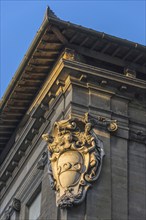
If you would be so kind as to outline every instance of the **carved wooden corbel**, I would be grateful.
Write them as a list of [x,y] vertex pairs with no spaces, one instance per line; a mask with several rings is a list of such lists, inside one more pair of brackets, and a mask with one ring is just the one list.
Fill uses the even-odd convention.
[[134,68],[130,67],[125,67],[124,70],[124,75],[130,78],[136,78],[136,70],[135,72]]
[[63,53],[62,56],[63,59],[72,60],[72,61],[76,59],[75,52],[74,50],[67,48],[66,48]]
[[65,49],[62,54],[61,57],[65,60],[71,61],[84,62],[82,63],[86,62],[84,56],[79,53],[75,50],[70,48],[65,48]]
[[104,155],[103,143],[98,137],[94,131],[93,126],[91,122],[82,120],[69,118],[70,119],[55,122],[52,133],[51,135],[47,134],[43,134],[42,138],[48,143],[48,151],[49,155],[48,168],[49,177],[51,186],[56,192],[56,205],[62,208],[67,208],[80,203],[84,200],[88,189],[93,181],[97,180],[100,174]]

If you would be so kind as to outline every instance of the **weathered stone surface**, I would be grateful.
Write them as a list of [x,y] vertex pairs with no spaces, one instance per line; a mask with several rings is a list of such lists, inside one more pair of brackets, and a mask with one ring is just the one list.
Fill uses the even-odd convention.
[[46,166],[44,171],[44,175],[42,181],[42,193],[41,198],[42,196],[41,207],[41,212],[40,219],[47,219],[49,220],[56,219],[58,218],[57,214],[58,216],[58,208],[56,206],[55,195],[54,193],[51,189],[48,177],[48,167]]
[[67,214],[67,220],[82,220],[80,219],[84,220],[86,217],[85,218],[86,214],[86,198],[82,203],[77,206],[75,206],[70,209],[68,209]]
[[129,145],[129,220],[135,220],[139,219],[144,220],[146,217],[146,171],[146,146],[143,144],[137,144],[136,142],[132,142],[132,140]]
[[146,112],[145,107],[140,106],[142,105],[138,105],[134,104],[136,105],[130,105],[129,108],[129,116],[131,121],[138,124],[140,123],[142,125],[146,125],[146,114],[145,114]]
[[91,106],[100,108],[106,110],[110,110],[110,98],[111,96],[95,90],[91,89],[90,90],[90,104]]
[[102,136],[100,136],[100,140],[101,138],[105,147],[105,153],[106,155],[103,162],[103,169],[100,176],[99,180],[95,182],[93,186],[89,191],[86,202],[86,218],[87,220],[104,219],[111,219],[111,169],[110,150],[110,139]]
[[87,106],[89,103],[89,93],[87,88],[82,87],[74,85],[73,86],[73,92],[72,101],[76,103],[78,103],[82,105]]
[[127,201],[128,195],[128,154],[127,156],[128,149],[128,145],[127,140],[120,138],[112,137],[111,140],[111,165],[112,173],[111,171],[112,185],[112,192],[111,190],[112,198],[112,219],[114,220],[121,219],[126,219],[128,215],[128,199]]
[[128,104],[127,106],[128,102],[125,98],[125,100],[120,98],[114,97],[113,99],[112,97],[111,105],[112,111],[117,114],[120,115],[122,115],[127,116],[128,110]]

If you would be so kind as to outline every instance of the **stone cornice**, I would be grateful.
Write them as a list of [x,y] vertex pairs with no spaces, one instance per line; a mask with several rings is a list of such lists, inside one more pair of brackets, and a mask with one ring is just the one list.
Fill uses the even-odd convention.
[[[57,79],[66,80],[67,76],[70,75],[74,75],[74,71],[76,72],[76,76],[79,80],[80,81],[84,81],[82,80],[82,76],[84,73],[88,81],[88,78],[94,78],[93,83],[97,78],[96,86],[98,85],[99,89],[103,90],[104,89],[108,91],[108,93],[116,93],[118,96],[117,92],[122,94],[123,98],[124,96],[123,92],[133,89],[134,89],[134,91],[138,90],[138,92],[141,92],[141,90],[146,90],[146,82],[143,81],[136,78],[130,78],[115,72],[100,68],[91,66],[81,62],[71,59],[68,56],[67,59],[63,58],[64,52],[63,55],[57,61],[42,88],[38,94],[35,100],[32,104],[28,111],[29,113],[33,111],[33,107],[35,109],[42,101],[46,96],[49,93],[47,92],[56,86],[57,86]],[[109,89],[103,88],[105,84],[102,82],[104,82],[109,83]],[[125,95],[125,98],[128,99],[127,95]],[[90,83],[87,84],[90,85]]]
[[115,72],[104,69],[103,69],[89,65],[76,61],[72,61],[64,59],[62,59],[62,61],[64,65],[64,67],[72,69],[83,73],[90,74],[90,76],[97,77],[97,76],[107,80],[111,80],[117,82],[122,84],[120,85],[127,85],[138,88],[145,89],[146,89],[146,82],[142,80],[135,78],[129,78],[125,76]]

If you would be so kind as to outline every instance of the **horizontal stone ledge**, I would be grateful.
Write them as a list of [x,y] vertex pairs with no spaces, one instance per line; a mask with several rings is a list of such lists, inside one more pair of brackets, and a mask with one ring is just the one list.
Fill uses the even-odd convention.
[[72,69],[77,70],[81,72],[89,74],[95,77],[98,76],[102,77],[103,79],[110,80],[120,83],[121,83],[122,86],[124,82],[125,85],[127,85],[144,89],[146,88],[146,83],[143,81],[136,78],[137,79],[131,78],[127,78],[126,76],[118,74],[115,72],[111,71],[96,67],[79,62],[75,61],[65,60],[63,59],[62,61],[65,67]]

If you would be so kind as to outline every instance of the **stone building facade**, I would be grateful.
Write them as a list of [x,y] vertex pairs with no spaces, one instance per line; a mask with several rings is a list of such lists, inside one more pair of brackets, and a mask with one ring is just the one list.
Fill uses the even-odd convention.
[[[1,193],[1,220],[22,220],[26,219],[57,220],[144,220],[146,216],[146,96],[146,63],[145,46],[121,39],[67,22],[61,20],[48,8],[43,22],[1,102],[0,143],[1,179],[0,183]],[[56,206],[57,189],[52,190],[49,178],[50,172],[48,166],[48,147],[51,142],[42,138],[42,134],[51,134],[56,125],[60,127],[59,123],[63,123],[61,136],[65,135],[68,119],[73,123],[76,119],[83,127],[86,121],[92,125],[91,139],[96,136],[103,144],[104,154],[100,174],[87,191],[86,195],[82,202],[67,208]],[[69,181],[70,177],[66,174],[64,181]],[[85,158],[92,155],[86,152]],[[68,132],[75,134],[73,129]],[[85,180],[83,189],[87,184]],[[83,129],[78,129],[79,134]],[[71,155],[68,160],[73,160]],[[76,147],[77,141],[74,141]],[[93,144],[92,140],[89,145]]]

